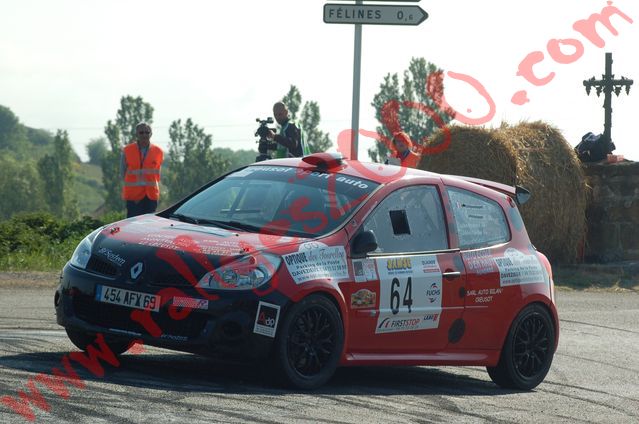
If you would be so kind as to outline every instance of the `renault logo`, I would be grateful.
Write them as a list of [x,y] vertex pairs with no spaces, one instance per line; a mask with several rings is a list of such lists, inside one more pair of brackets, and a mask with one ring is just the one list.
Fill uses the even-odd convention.
[[144,267],[142,262],[137,262],[130,270],[130,274],[132,279],[135,280],[139,277],[142,272]]

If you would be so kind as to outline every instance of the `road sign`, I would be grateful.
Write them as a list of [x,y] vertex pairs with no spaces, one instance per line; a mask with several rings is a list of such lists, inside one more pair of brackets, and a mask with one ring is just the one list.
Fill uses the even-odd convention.
[[363,5],[333,4],[329,3],[324,5],[324,23],[347,24],[368,24],[391,25],[418,25],[426,19],[428,15],[425,11],[418,6],[408,5]]
[[[361,62],[362,24],[375,25],[418,25],[428,18],[428,14],[418,6],[408,5],[364,5],[361,0],[356,0],[356,5],[340,4],[324,4],[324,23],[347,24],[354,24],[355,32],[353,76],[353,93],[352,112],[351,145],[347,154],[350,159],[357,159],[358,155],[359,111]],[[371,1],[401,1],[403,0],[366,0]],[[404,0],[404,1],[416,3],[421,0]]]

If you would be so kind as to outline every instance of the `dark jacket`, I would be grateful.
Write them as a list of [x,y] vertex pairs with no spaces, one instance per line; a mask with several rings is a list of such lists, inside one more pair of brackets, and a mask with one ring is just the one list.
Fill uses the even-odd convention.
[[275,135],[274,139],[280,146],[279,147],[283,146],[286,150],[278,148],[277,153],[277,157],[303,157],[302,135],[300,129],[293,121],[289,120],[282,126],[282,129],[280,133]]

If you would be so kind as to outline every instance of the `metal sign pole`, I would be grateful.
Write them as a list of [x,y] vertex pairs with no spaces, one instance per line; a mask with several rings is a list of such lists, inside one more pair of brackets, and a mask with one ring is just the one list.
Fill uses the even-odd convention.
[[[350,159],[357,160],[358,158],[358,144],[359,122],[360,81],[361,67],[362,24],[355,24],[354,51],[353,93],[352,104],[352,131],[350,151]],[[357,0],[356,2],[357,6],[362,4],[362,0]]]
[[[355,0],[355,5],[346,5],[342,3],[333,4],[329,3],[325,4],[323,10],[324,23],[343,24],[355,24],[353,82],[351,141],[348,158],[358,160],[360,84],[361,66],[362,32],[362,24],[393,25],[418,25],[428,18],[428,14],[418,6],[400,5],[364,5],[362,0]],[[370,1],[379,1],[394,2],[398,1],[417,2],[421,0],[366,0]]]

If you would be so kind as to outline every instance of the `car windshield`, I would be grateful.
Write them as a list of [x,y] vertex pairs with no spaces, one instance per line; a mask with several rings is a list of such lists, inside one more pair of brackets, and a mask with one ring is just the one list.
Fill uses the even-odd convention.
[[193,223],[218,226],[229,229],[308,238],[320,236],[330,232],[342,224],[354,211],[379,185],[375,182],[337,173],[328,173],[304,170],[292,167],[263,165],[247,167],[231,174],[189,199],[172,213],[170,217]]

